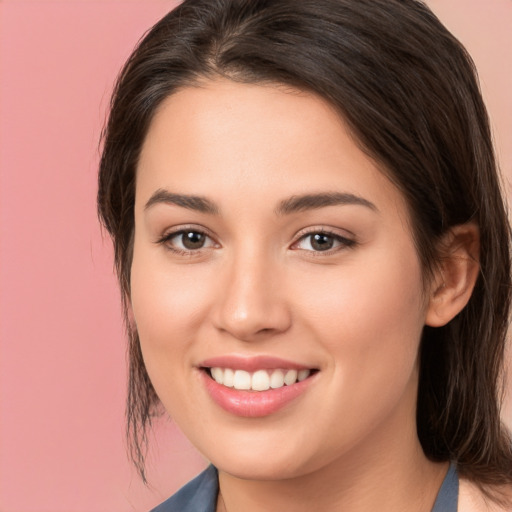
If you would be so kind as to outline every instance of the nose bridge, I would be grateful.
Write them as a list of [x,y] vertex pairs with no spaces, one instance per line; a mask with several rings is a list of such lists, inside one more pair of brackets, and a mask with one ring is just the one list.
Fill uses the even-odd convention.
[[264,334],[281,332],[287,329],[290,321],[290,315],[283,290],[279,288],[280,279],[278,262],[269,252],[257,244],[249,243],[244,246],[233,250],[231,256],[227,262],[218,301],[217,327],[232,334],[239,339],[249,341]]

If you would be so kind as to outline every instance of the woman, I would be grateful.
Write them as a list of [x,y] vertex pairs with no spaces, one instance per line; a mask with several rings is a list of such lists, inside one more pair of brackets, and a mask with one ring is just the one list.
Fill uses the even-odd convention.
[[421,2],[405,0],[199,0],[186,1],[164,18],[144,37],[121,73],[113,96],[100,169],[98,202],[101,219],[112,236],[130,338],[130,379],[127,417],[133,457],[144,479],[143,454],[150,417],[161,403],[212,466],[156,511],[377,510],[457,511],[511,509],[512,455],[510,436],[499,419],[503,361],[510,300],[509,228],[498,182],[487,117],[471,61],[465,51]]

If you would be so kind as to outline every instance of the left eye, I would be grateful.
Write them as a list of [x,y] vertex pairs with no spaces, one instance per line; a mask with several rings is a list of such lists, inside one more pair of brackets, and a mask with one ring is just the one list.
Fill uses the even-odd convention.
[[171,234],[165,238],[166,243],[175,249],[186,251],[191,251],[213,246],[214,242],[206,234],[199,231],[191,230],[184,230]]
[[343,247],[348,247],[354,244],[354,241],[345,238],[341,236],[322,232],[318,232],[314,233],[311,233],[304,236],[295,245],[296,248],[304,250],[319,252],[327,251],[334,248]]

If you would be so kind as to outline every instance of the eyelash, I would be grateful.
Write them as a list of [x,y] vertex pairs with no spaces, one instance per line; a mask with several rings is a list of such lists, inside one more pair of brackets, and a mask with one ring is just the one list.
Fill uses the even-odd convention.
[[192,257],[199,254],[202,250],[206,249],[210,249],[210,247],[206,248],[202,247],[195,250],[190,250],[182,249],[174,247],[170,244],[171,240],[187,233],[193,233],[203,235],[209,239],[213,241],[213,238],[206,230],[193,227],[183,227],[178,230],[166,233],[160,238],[155,242],[158,244],[163,245],[170,251],[176,254],[184,256],[188,256]]
[[[297,241],[290,246],[293,248],[306,239],[315,235],[322,235],[330,237],[340,244],[338,247],[327,249],[328,250],[319,251],[304,249],[296,249],[310,253],[311,256],[315,257],[328,256],[343,250],[352,248],[357,245],[357,241],[343,236],[328,229],[322,228],[319,228],[301,233]],[[187,250],[174,247],[169,243],[172,239],[186,233],[193,233],[203,235],[209,239],[215,244],[211,235],[205,230],[192,227],[189,228],[185,227],[172,232],[166,233],[155,242],[158,244],[165,245],[167,249],[176,254],[184,256],[192,256],[200,254],[200,252],[206,249],[210,249],[215,247],[201,247],[197,249],[193,249]]]
[[[313,257],[319,257],[332,255],[347,249],[354,248],[357,244],[356,240],[343,236],[331,230],[324,228],[314,228],[306,232],[300,233],[298,240],[292,244],[292,247],[296,246],[301,242],[315,235],[322,235],[334,239],[334,243],[339,243],[340,246],[321,251],[318,250],[298,249],[306,252]],[[311,239],[310,244],[311,246]]]

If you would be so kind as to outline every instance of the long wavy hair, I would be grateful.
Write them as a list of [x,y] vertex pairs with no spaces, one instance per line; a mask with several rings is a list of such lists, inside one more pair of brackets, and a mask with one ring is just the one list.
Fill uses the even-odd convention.
[[499,419],[503,389],[503,367],[510,302],[510,231],[499,181],[487,114],[480,92],[474,64],[466,51],[422,2],[412,0],[186,0],[157,23],[139,43],[119,75],[111,101],[109,118],[105,127],[99,177],[98,206],[100,219],[112,237],[129,338],[129,384],[127,404],[127,431],[132,458],[145,481],[144,462],[148,427],[159,402],[143,363],[137,331],[129,316],[130,280],[134,226],[135,179],[139,154],[151,121],[162,101],[178,89],[220,77],[244,83],[278,83],[313,92],[329,101],[344,119],[362,150],[372,157],[405,197],[411,215],[415,244],[427,278],[439,260],[435,244],[451,227],[471,221],[478,225],[481,238],[480,273],[472,296],[464,310],[444,327],[424,329],[420,351],[420,376],[417,405],[417,432],[426,456],[435,461],[454,461],[461,475],[483,486],[512,483],[512,453],[510,435]]

